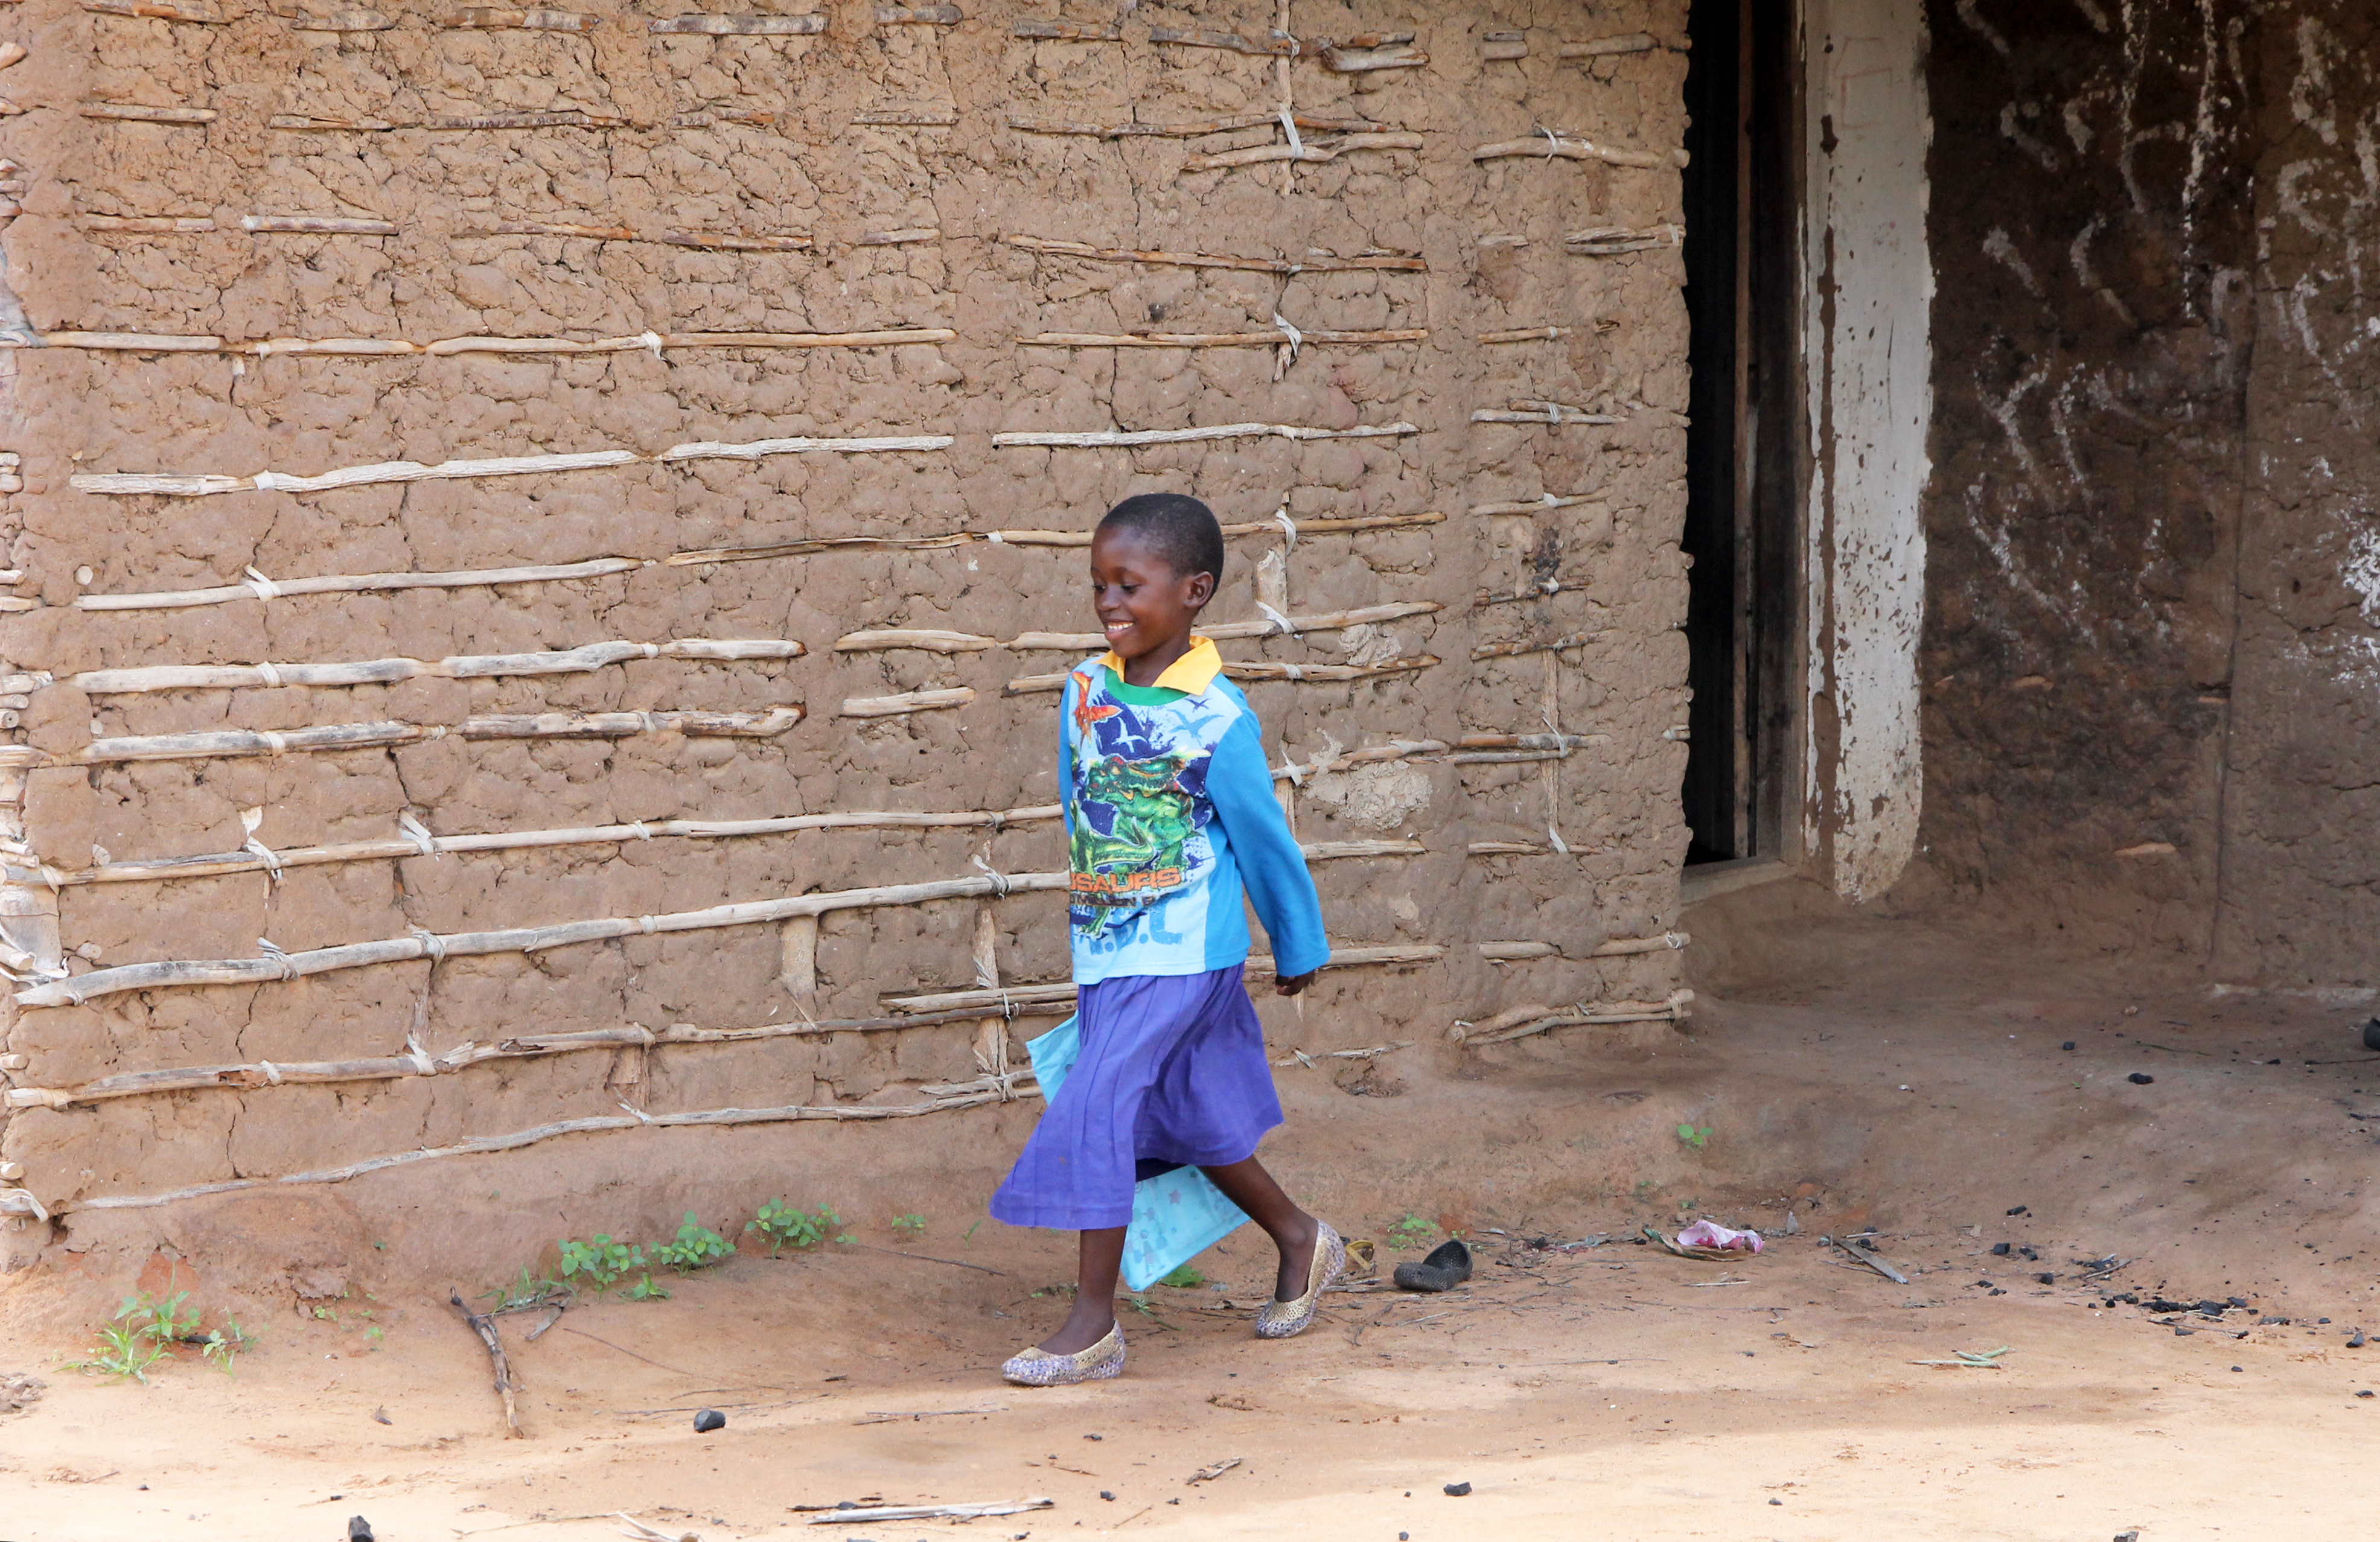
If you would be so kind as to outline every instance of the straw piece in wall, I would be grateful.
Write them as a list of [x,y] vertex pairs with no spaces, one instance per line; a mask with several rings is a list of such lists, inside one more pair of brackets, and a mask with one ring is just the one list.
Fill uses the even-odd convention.
[[791,16],[759,15],[711,15],[691,14],[650,21],[649,30],[653,33],[722,36],[753,36],[815,35],[825,31],[826,18],[823,14]]
[[433,661],[396,658],[331,663],[158,665],[88,672],[69,677],[67,684],[91,695],[129,694],[176,689],[347,686],[387,683],[416,677],[463,679],[586,673],[631,661],[666,658],[711,662],[795,659],[804,654],[804,645],[789,639],[674,639],[663,644],[610,640],[569,650],[515,654],[452,656]]
[[846,698],[842,704],[839,716],[857,718],[874,718],[958,708],[974,701],[977,693],[970,687],[919,690],[883,697]]
[[440,834],[407,835],[275,850],[270,860],[246,850],[142,860],[119,860],[76,871],[6,869],[8,881],[72,886],[92,883],[171,880],[355,861],[389,860],[583,844],[615,844],[668,838],[728,839],[835,830],[964,829],[996,831],[1060,818],[1058,805],[1005,809],[938,812],[861,810],[726,820],[686,819],[610,825]]
[[1175,430],[1099,431],[1063,432],[1024,431],[993,433],[990,439],[994,447],[1050,447],[1080,448],[1162,444],[1274,436],[1298,442],[1402,436],[1420,431],[1413,423],[1396,422],[1390,424],[1337,429],[1264,423],[1243,423]]
[[1017,1072],[1004,1087],[985,1078],[982,1090],[936,1097],[912,1104],[791,1106],[763,1109],[729,1108],[682,1113],[603,1115],[554,1123],[504,1135],[476,1137],[444,1147],[418,1148],[330,1169],[270,1177],[246,1177],[147,1195],[113,1195],[60,1203],[55,1212],[152,1208],[204,1196],[264,1188],[343,1183],[376,1171],[423,1161],[501,1153],[563,1135],[649,1128],[735,1125],[813,1120],[872,1122],[987,1106],[1011,1099],[1014,1087],[1029,1080],[1030,1072]]
[[1645,169],[1658,169],[1685,165],[1686,152],[1681,149],[1666,156],[1653,152],[1600,145],[1579,137],[1538,135],[1533,138],[1492,142],[1477,147],[1473,153],[1475,161],[1518,157],[1541,159],[1591,160],[1620,166]]
[[1083,243],[1017,235],[1002,237],[1009,244],[1041,254],[1103,261],[1231,269],[1289,274],[1308,272],[1365,270],[1427,272],[1427,261],[1417,255],[1365,252],[1350,258],[1310,254],[1295,260],[1241,257],[1198,253],[1099,248]]
[[435,957],[523,953],[635,935],[654,935],[762,924],[839,910],[925,904],[940,900],[1065,890],[1069,873],[980,874],[919,883],[815,893],[718,905],[700,910],[632,917],[606,917],[539,927],[442,935],[418,933],[406,937],[248,959],[170,961],[117,966],[16,992],[17,1002],[25,1008],[78,1005],[102,996],[127,991],[176,987],[279,981],[380,964]]
[[1559,45],[1558,56],[1563,59],[1589,58],[1652,51],[1659,45],[1651,34],[1640,31],[1581,42],[1564,42]]

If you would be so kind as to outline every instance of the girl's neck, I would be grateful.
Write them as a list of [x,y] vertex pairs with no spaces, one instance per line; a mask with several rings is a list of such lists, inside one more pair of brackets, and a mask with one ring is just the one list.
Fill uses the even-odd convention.
[[1168,639],[1150,650],[1124,662],[1123,676],[1127,684],[1141,687],[1153,686],[1165,671],[1185,655],[1194,645],[1192,634],[1186,630],[1178,636]]

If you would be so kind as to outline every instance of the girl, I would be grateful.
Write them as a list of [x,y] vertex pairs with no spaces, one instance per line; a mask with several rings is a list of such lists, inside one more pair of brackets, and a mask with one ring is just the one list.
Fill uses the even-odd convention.
[[1274,1240],[1281,1257],[1275,1295],[1256,1317],[1258,1337],[1289,1338],[1312,1322],[1322,1291],[1343,1272],[1347,1255],[1339,1234],[1293,1203],[1253,1155],[1264,1133],[1282,1122],[1259,1023],[1241,978],[1250,947],[1242,894],[1252,902],[1274,947],[1277,994],[1298,994],[1329,956],[1315,886],[1274,795],[1256,720],[1243,694],[1223,677],[1216,647],[1191,628],[1215,591],[1225,556],[1220,528],[1204,503],[1180,494],[1144,494],[1119,503],[1099,523],[1090,550],[1095,607],[1111,651],[1073,670],[1062,698],[1059,785],[1070,845],[1072,972],[1078,986],[1079,1056],[990,1206],[999,1220],[1080,1232],[1078,1294],[1060,1330],[1002,1366],[1010,1382],[1049,1387],[1118,1376],[1125,1357],[1112,1303],[1136,1179],[1194,1164]]

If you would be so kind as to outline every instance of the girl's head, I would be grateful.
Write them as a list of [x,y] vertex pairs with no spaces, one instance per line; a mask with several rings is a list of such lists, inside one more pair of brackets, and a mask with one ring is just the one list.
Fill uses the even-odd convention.
[[1199,500],[1172,492],[1129,497],[1110,510],[1095,530],[1090,550],[1094,606],[1111,648],[1126,662],[1160,650],[1180,653],[1199,613],[1214,595],[1225,556],[1221,529],[1209,508]]

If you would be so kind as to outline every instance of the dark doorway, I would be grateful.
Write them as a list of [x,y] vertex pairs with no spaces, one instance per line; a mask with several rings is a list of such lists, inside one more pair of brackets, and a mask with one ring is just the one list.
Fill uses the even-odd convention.
[[1794,535],[1798,528],[1800,391],[1795,208],[1794,7],[1761,0],[1692,0],[1683,200],[1691,370],[1686,517],[1682,545],[1690,559],[1688,620],[1691,740],[1682,794],[1691,863],[1799,855],[1786,849],[1797,716],[1791,677],[1799,614]]

